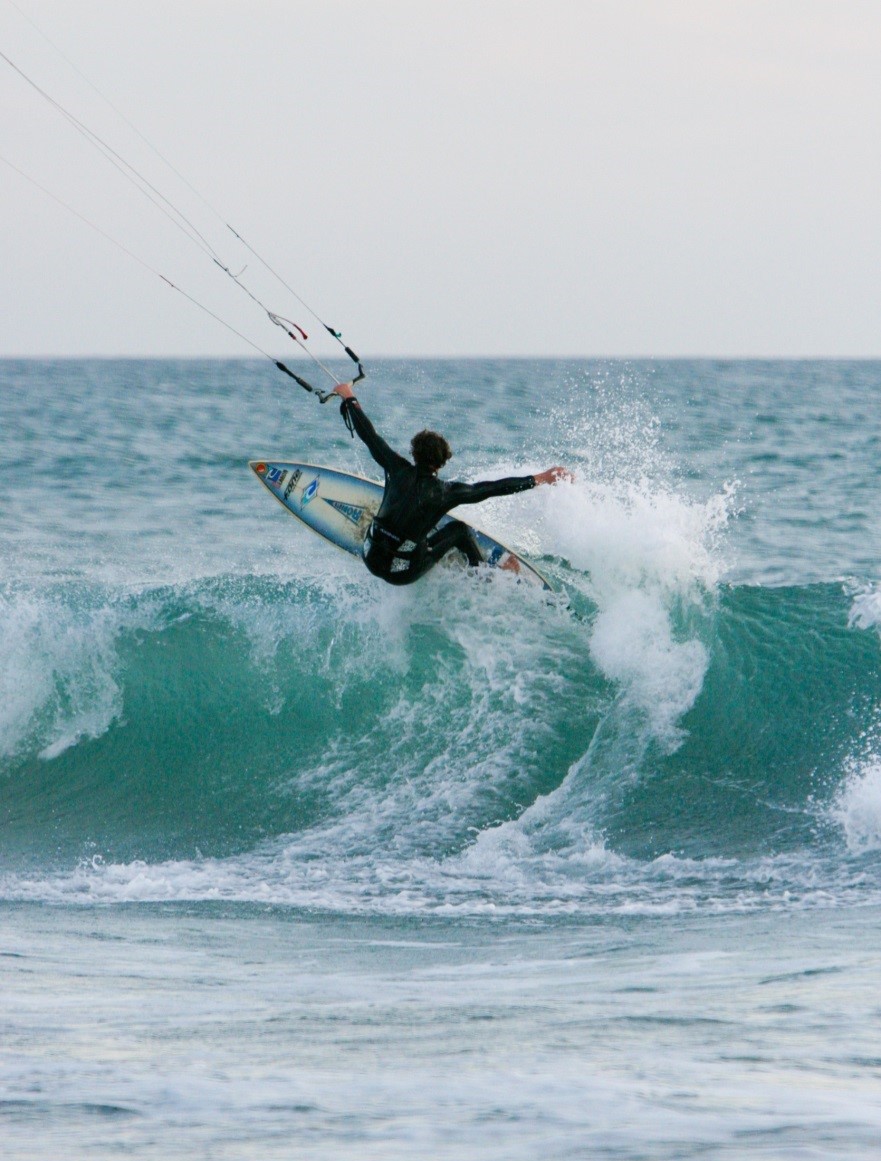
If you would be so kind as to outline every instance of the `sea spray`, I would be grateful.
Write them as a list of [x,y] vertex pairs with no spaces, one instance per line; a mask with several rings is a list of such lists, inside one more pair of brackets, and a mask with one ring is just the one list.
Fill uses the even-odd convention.
[[7,582],[0,589],[0,643],[3,659],[0,680],[0,760],[7,762],[29,750],[36,750],[42,759],[52,759],[82,739],[99,737],[119,715],[122,707],[117,640],[123,632],[152,619],[152,609],[145,606],[136,609],[124,598],[107,600],[105,593],[96,598],[88,585],[76,584],[43,586],[39,592],[24,584]]
[[875,629],[881,636],[881,588],[874,584],[856,586],[853,592],[853,598],[848,618],[849,626],[865,630]]
[[866,760],[850,763],[850,769],[832,805],[831,816],[842,829],[849,850],[857,855],[881,850],[881,758],[874,756]]

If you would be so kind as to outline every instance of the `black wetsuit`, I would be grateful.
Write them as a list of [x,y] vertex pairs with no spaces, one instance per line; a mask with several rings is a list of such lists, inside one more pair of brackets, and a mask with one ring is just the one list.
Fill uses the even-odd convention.
[[409,584],[421,577],[452,549],[461,550],[471,565],[481,564],[484,559],[468,526],[457,520],[448,521],[444,527],[432,533],[440,518],[458,505],[481,502],[492,497],[512,494],[534,488],[534,476],[513,477],[473,484],[441,481],[429,468],[416,466],[394,451],[378,434],[355,400],[345,400],[340,413],[366,445],[373,458],[385,470],[385,488],[382,503],[364,541],[364,560],[371,573],[394,585]]

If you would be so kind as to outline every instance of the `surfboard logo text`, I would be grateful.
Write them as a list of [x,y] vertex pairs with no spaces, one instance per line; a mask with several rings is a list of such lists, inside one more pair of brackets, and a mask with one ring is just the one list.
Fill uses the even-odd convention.
[[343,502],[336,500],[325,500],[329,505],[338,511],[347,519],[356,526],[360,525],[364,510],[363,506]]
[[305,490],[301,499],[301,507],[307,506],[311,501],[317,495],[320,481],[320,477],[316,477],[308,486]]
[[300,469],[296,469],[292,474],[284,493],[284,500],[286,501],[290,498],[291,493],[297,482],[302,477],[302,472]]

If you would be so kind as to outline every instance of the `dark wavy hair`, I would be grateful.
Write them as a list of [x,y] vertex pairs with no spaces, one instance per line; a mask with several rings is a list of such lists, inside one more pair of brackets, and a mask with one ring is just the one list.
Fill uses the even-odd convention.
[[436,432],[425,429],[416,434],[411,441],[411,451],[412,457],[417,466],[426,467],[433,471],[439,471],[452,456],[453,452],[445,438]]

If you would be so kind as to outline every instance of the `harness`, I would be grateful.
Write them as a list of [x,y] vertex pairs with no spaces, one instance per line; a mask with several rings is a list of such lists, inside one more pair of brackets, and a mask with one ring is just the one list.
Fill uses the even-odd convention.
[[[394,563],[400,561],[404,565],[413,559],[417,550],[417,545],[413,542],[405,539],[390,531],[374,518],[369,527],[363,544],[363,556],[367,557],[375,545],[390,559],[394,571]],[[400,548],[405,544],[412,544],[413,548],[407,549]]]

